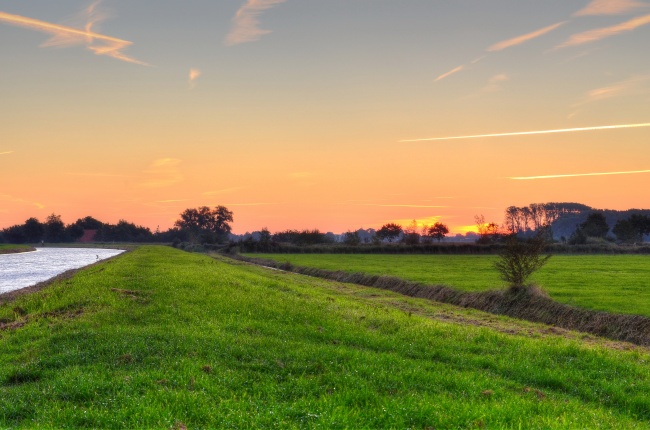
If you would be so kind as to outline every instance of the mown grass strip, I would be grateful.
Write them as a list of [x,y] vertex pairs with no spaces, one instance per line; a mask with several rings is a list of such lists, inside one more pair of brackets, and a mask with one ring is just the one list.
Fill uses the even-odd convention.
[[[448,314],[451,308],[381,290],[342,284],[184,253],[170,248],[145,247],[79,272],[73,277],[0,307],[0,319],[26,322],[22,327],[0,331],[0,427],[35,428],[99,427],[104,428],[250,428],[521,428],[645,428],[650,417],[650,354],[644,349],[621,351],[551,335],[537,337],[533,326],[502,318],[498,324],[522,328],[520,334],[507,334],[491,328],[438,320],[437,314]],[[482,319],[476,311],[455,310],[455,315]]]
[[650,318],[636,315],[617,314],[573,307],[555,301],[549,297],[540,289],[536,287],[469,292],[461,291],[442,285],[426,285],[394,277],[326,270],[313,267],[295,266],[287,262],[281,263],[275,260],[261,259],[240,255],[232,255],[233,258],[267,267],[276,268],[315,277],[388,290],[412,297],[424,298],[454,305],[556,326],[571,330],[576,330],[622,341],[631,342],[639,345],[650,346]]

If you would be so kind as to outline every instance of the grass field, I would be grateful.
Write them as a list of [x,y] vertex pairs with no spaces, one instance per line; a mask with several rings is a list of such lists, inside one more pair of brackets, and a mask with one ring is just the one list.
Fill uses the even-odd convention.
[[[532,276],[531,282],[538,284],[559,302],[604,311],[650,316],[650,255],[556,255],[540,271]],[[467,291],[478,291],[505,287],[493,265],[496,256],[436,255],[387,255],[339,254],[248,254],[252,257],[271,259],[283,262],[288,261],[295,265],[316,267],[324,269],[387,275],[428,284],[441,284]]]
[[33,250],[34,248],[28,245],[24,245],[4,244],[0,244],[0,254],[12,253],[21,252],[25,252]]
[[389,292],[341,284],[211,258],[162,247],[146,247],[93,266],[42,291],[0,306],[0,427],[53,428],[84,427],[121,428],[273,427],[294,428],[646,428],[650,415],[650,352],[642,349],[582,340],[553,335],[546,327],[404,297]]

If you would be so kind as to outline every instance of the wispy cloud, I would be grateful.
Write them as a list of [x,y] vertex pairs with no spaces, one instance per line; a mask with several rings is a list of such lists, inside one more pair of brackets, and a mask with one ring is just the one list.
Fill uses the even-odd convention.
[[544,35],[556,29],[562,25],[566,23],[566,21],[563,21],[523,35],[497,43],[491,46],[486,51],[491,52],[499,51],[522,44],[539,37]]
[[437,77],[434,81],[435,82],[441,81],[442,80],[458,72],[462,71],[465,67],[464,65],[461,65]]
[[[526,42],[546,34],[556,29],[567,22],[563,21],[523,35],[497,43],[487,48],[485,52],[496,52],[515,46],[520,45]],[[470,65],[476,64],[486,58],[487,55],[482,55],[473,60],[468,64],[464,64],[438,76],[433,82],[438,82],[466,69]]]
[[642,123],[638,124],[612,125],[604,126],[586,127],[535,131],[515,132],[500,133],[492,134],[474,135],[428,138],[399,140],[399,142],[409,142],[434,141],[455,140],[481,138],[502,137],[512,136],[535,135],[561,133],[577,132],[603,130],[620,129],[646,127],[650,127],[650,123]]
[[0,152],[0,155],[6,155],[14,153],[14,151],[7,151],[3,152]]
[[620,175],[638,174],[645,173],[650,173],[650,170],[639,170],[637,171],[629,171],[607,172],[593,173],[571,174],[550,175],[540,176],[516,177],[510,177],[507,179],[518,180],[524,180],[547,179],[563,178],[578,177],[597,176]]
[[202,74],[200,70],[192,68],[189,72],[188,81],[190,89],[194,89],[196,85],[196,81],[201,75]]
[[264,30],[259,27],[259,22],[258,18],[262,12],[278,4],[284,3],[287,0],[247,0],[245,4],[238,10],[235,16],[232,20],[233,24],[231,29],[225,40],[225,44],[229,46],[256,41],[265,35],[272,32],[269,30]]
[[[78,13],[71,19],[65,22],[65,26],[76,29],[81,28],[87,33],[93,31],[93,27],[97,26],[109,17],[105,12],[101,11],[99,7],[101,0],[97,0]],[[86,36],[61,31],[52,35],[50,39],[43,43],[41,47],[66,47],[78,45],[84,43]],[[92,40],[87,41],[92,43]]]
[[34,206],[38,209],[42,209],[46,206],[38,202],[31,201],[21,198],[16,197],[8,194],[0,193],[0,201],[22,204],[33,206]]
[[593,47],[595,48],[586,49],[572,56],[561,62],[561,64],[565,64],[575,60],[589,55],[593,53],[602,49],[602,47]]
[[179,167],[181,160],[172,158],[165,158],[154,160],[148,170],[145,171],[147,179],[139,185],[146,187],[164,187],[173,185],[179,183],[184,179]]
[[619,15],[629,13],[638,9],[650,6],[646,3],[634,0],[592,0],[587,6],[574,14],[574,16],[606,15]]
[[586,31],[581,33],[575,34],[555,48],[562,48],[580,45],[593,42],[620,34],[632,31],[644,25],[650,24],[650,14],[638,17],[637,17],[623,23],[612,26]]
[[93,26],[105,19],[105,15],[98,12],[99,0],[83,11],[77,19],[83,18],[85,23],[81,25],[82,29],[70,26],[51,23],[27,17],[0,12],[0,22],[22,27],[48,34],[53,36],[40,46],[45,47],[62,47],[82,45],[97,55],[103,55],[127,62],[142,65],[148,64],[126,55],[123,51],[132,44],[132,42],[93,32]]
[[481,55],[473,60],[467,65],[461,65],[437,77],[433,82],[437,82],[466,69],[472,65],[473,65],[481,61],[486,58],[486,55]]
[[510,80],[510,78],[507,74],[501,73],[503,74],[498,74],[490,78],[487,85],[482,89],[482,92],[487,93],[492,93],[500,91],[502,88],[502,84]]
[[588,91],[583,100],[573,105],[574,108],[587,104],[603,100],[631,94],[637,95],[643,93],[642,89],[642,85],[650,80],[650,75],[646,75],[644,76],[638,76],[603,87],[598,88]]

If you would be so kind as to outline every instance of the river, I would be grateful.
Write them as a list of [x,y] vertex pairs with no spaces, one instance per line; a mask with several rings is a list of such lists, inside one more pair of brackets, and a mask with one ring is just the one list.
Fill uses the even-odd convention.
[[56,276],[66,271],[83,267],[104,259],[110,258],[123,252],[122,250],[93,248],[38,248],[33,252],[29,252],[13,254],[0,254],[0,294],[28,287]]

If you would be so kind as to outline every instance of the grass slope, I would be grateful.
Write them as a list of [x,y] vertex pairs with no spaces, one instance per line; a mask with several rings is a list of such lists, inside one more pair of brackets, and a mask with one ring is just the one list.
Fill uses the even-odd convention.
[[[531,281],[541,286],[556,300],[562,303],[603,311],[643,315],[650,317],[650,255],[554,255],[541,270],[532,276]],[[248,254],[252,257],[271,259],[282,262],[288,261],[297,266],[317,267],[323,269],[386,275],[428,284],[443,284],[466,291],[480,291],[505,287],[493,265],[496,256],[436,255],[395,255],[283,254]]]
[[389,292],[346,285],[224,261],[161,247],[146,247],[89,268],[43,291],[0,306],[0,427],[49,428],[55,427],[154,428],[212,427],[399,428],[453,427],[476,428],[645,428],[650,417],[650,353],[641,349],[621,351],[546,334],[542,327],[398,296]]
[[32,251],[35,249],[34,248],[28,245],[3,244],[0,244],[0,254],[16,253],[21,252],[25,252]]

